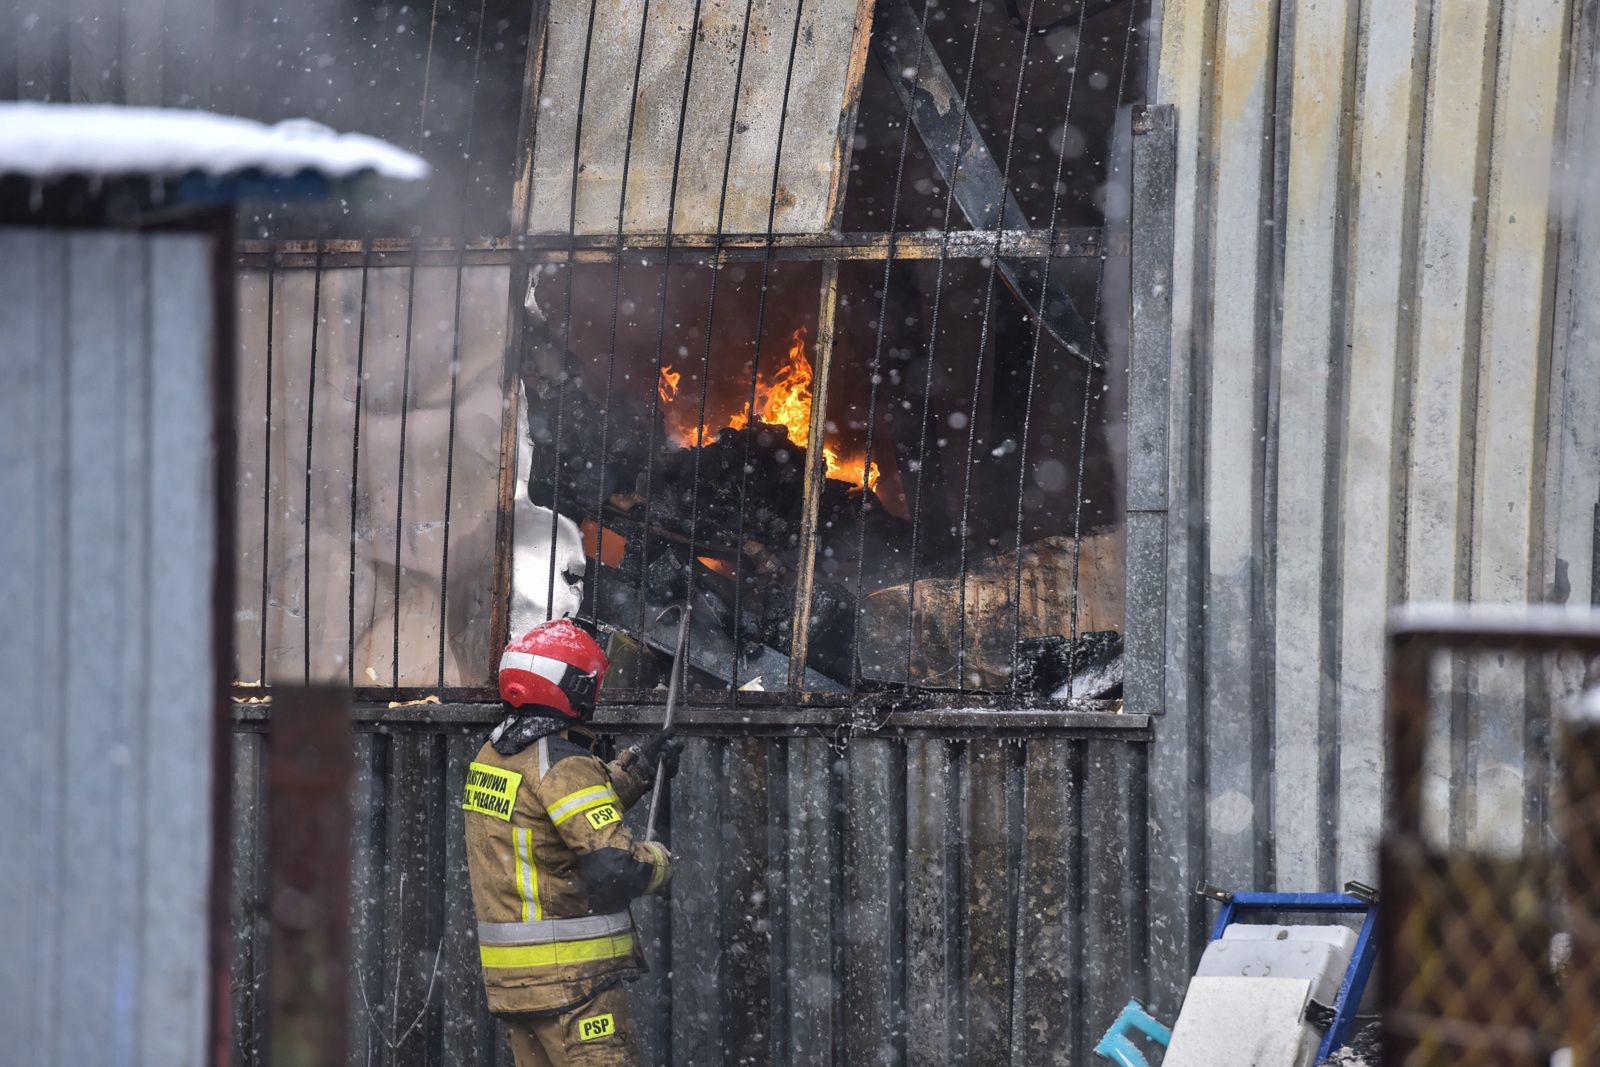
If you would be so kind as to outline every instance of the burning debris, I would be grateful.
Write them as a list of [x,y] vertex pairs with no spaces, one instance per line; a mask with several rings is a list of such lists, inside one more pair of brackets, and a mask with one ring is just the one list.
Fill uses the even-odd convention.
[[[636,630],[658,610],[686,596],[692,576],[699,603],[694,625],[701,650],[727,646],[722,660],[697,656],[694,666],[726,681],[760,676],[764,686],[781,688],[785,680],[766,677],[776,660],[754,669],[751,658],[788,651],[791,644],[794,591],[800,562],[813,376],[804,327],[792,333],[785,359],[770,373],[757,375],[753,404],[730,414],[718,429],[698,423],[698,400],[679,395],[684,372],[664,365],[655,377],[654,395],[605,390],[577,372],[555,370],[557,345],[530,290],[526,306],[530,358],[522,368],[526,401],[527,499],[535,509],[552,509],[583,527],[587,550],[602,563],[593,576],[601,621]],[[812,589],[808,667],[839,684],[851,681],[857,597],[842,582],[856,574],[858,546],[867,546],[879,582],[899,578],[900,554],[887,550],[908,540],[911,524],[889,512],[873,491],[881,475],[877,465],[843,458],[846,448],[834,433],[824,444],[825,479],[818,503],[817,565]],[[739,668],[732,666],[735,635],[742,653]],[[701,640],[713,628],[723,640]]]

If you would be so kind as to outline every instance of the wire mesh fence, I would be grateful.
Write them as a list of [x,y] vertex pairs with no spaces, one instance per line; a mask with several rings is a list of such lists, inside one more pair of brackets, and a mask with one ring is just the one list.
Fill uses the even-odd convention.
[[[1588,626],[1541,625],[1507,619],[1488,625],[1448,625],[1402,632],[1391,644],[1390,736],[1394,764],[1392,824],[1383,847],[1383,989],[1384,1063],[1411,1067],[1438,1064],[1550,1065],[1560,1055],[1582,1065],[1600,1053],[1594,968],[1595,916],[1600,913],[1600,839],[1595,832],[1600,803],[1600,737],[1582,703],[1558,691],[1565,669],[1552,663],[1555,651],[1592,663],[1600,648],[1600,632]],[[1428,749],[1451,745],[1458,730],[1467,759],[1456,779],[1477,795],[1430,789]],[[1443,804],[1479,816],[1462,819],[1428,811]],[[1507,732],[1526,738],[1526,747],[1508,751],[1500,741]],[[1506,791],[1496,781],[1514,773],[1517,789]],[[1500,822],[1492,818],[1495,807],[1511,809]]]

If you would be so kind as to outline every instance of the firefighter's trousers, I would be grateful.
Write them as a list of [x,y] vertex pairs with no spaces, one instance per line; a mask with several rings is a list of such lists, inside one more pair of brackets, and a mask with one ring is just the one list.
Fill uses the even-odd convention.
[[577,1007],[554,1016],[502,1015],[517,1067],[641,1067],[643,1061],[623,985],[619,982]]

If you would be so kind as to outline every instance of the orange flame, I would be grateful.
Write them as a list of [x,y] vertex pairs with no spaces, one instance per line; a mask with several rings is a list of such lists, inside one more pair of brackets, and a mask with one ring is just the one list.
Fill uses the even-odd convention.
[[[804,445],[808,438],[813,401],[813,369],[806,350],[806,329],[800,326],[792,335],[785,359],[769,379],[764,375],[758,377],[755,408],[757,421],[784,428],[792,442]],[[834,445],[825,442],[823,448],[826,476],[858,486],[863,485],[862,470],[864,455],[848,460],[842,458]],[[685,447],[702,447],[716,433],[703,426],[691,426],[677,435],[679,444]],[[737,430],[745,428],[750,420],[746,411],[740,411],[729,417],[727,427]],[[865,482],[866,488],[875,488],[880,476],[878,465],[873,462],[867,469]],[[675,395],[679,374],[671,374],[671,393]],[[662,390],[663,401],[669,400],[668,392]],[[662,371],[665,383],[668,368]]]
[[675,371],[669,366],[663,366],[659,371],[658,394],[662,403],[669,403],[676,397],[682,372]]

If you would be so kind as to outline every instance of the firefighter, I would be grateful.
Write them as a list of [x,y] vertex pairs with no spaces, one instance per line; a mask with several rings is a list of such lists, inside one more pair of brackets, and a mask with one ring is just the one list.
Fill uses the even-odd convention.
[[628,907],[634,897],[665,892],[670,878],[670,853],[658,842],[636,840],[623,824],[623,813],[650,790],[656,774],[675,774],[679,745],[666,730],[607,764],[591,752],[593,737],[580,727],[590,717],[609,661],[593,638],[573,622],[563,619],[539,625],[508,645],[499,667],[499,687],[507,712],[467,770],[464,802],[468,861],[488,1005],[506,1027],[517,1067],[576,1064],[610,1067],[643,1062],[622,983],[643,973],[645,965]]

